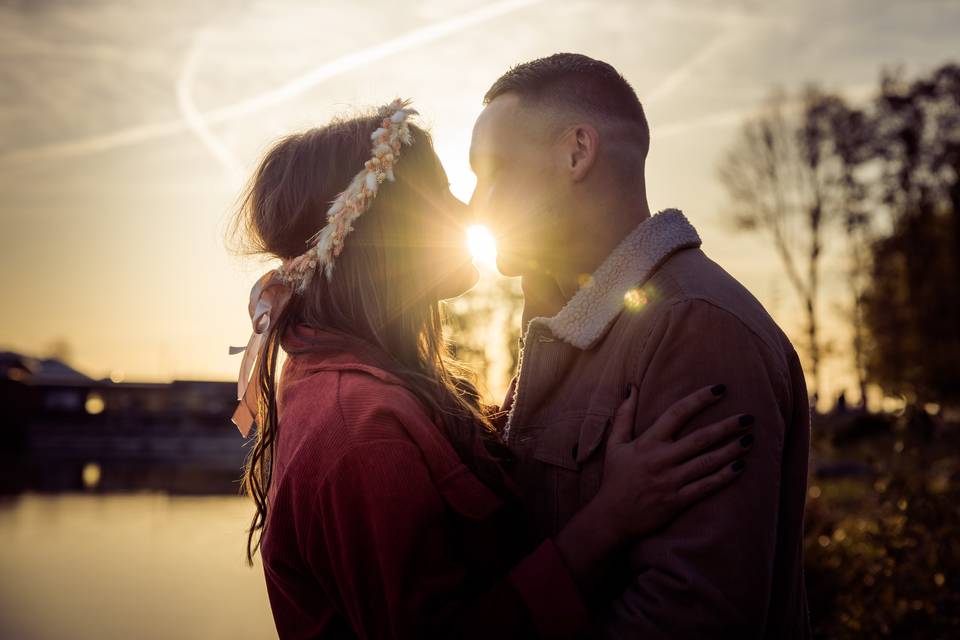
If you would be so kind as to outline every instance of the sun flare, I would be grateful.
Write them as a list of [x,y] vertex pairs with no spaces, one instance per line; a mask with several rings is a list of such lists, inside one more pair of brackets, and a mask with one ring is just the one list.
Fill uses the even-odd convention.
[[495,268],[497,255],[495,239],[492,234],[485,226],[479,225],[471,225],[466,231],[468,246],[474,261],[478,266],[482,266],[490,268]]

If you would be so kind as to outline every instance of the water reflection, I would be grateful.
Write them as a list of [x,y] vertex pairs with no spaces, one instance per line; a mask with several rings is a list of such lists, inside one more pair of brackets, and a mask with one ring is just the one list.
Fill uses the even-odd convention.
[[246,525],[252,510],[246,498],[227,496],[169,496],[162,494],[95,495],[25,495],[0,500],[0,638],[269,638],[276,637],[260,565],[248,569],[243,558]]

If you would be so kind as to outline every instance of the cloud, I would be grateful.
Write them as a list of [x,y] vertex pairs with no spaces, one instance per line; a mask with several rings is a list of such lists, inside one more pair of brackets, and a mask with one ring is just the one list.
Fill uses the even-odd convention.
[[[331,78],[409,50],[421,47],[440,39],[500,17],[541,3],[544,0],[504,0],[449,19],[430,24],[374,46],[354,52],[327,62],[277,88],[201,114],[194,109],[188,91],[185,102],[179,91],[183,77],[178,85],[178,100],[181,114],[185,118],[126,128],[105,134],[64,142],[17,150],[0,155],[0,168],[39,160],[81,156],[179,134],[189,130],[202,137],[211,151],[218,144],[199,131],[209,131],[208,126],[249,116],[297,97],[317,85]],[[198,55],[195,49],[188,55],[188,63],[195,64],[190,55]]]

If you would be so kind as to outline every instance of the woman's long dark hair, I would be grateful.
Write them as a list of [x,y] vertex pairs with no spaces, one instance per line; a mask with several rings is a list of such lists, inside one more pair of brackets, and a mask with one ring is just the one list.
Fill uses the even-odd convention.
[[[241,491],[251,496],[257,508],[248,531],[247,559],[251,566],[266,524],[274,453],[278,434],[277,365],[282,336],[294,325],[302,324],[340,333],[367,345],[380,366],[398,376],[431,414],[440,418],[444,432],[461,459],[486,485],[506,498],[513,497],[501,464],[510,456],[482,408],[475,387],[466,370],[454,361],[443,336],[442,309],[436,295],[437,277],[422,259],[447,212],[448,181],[427,132],[411,123],[412,145],[405,147],[395,169],[396,182],[385,182],[372,206],[356,222],[334,267],[332,280],[315,276],[304,294],[295,297],[266,337],[265,361],[258,379],[261,399],[254,446],[247,459]],[[369,157],[370,135],[379,125],[379,117],[356,117],[283,138],[267,152],[248,186],[231,231],[241,239],[243,252],[288,259],[304,252],[306,240],[325,223],[325,210]]]

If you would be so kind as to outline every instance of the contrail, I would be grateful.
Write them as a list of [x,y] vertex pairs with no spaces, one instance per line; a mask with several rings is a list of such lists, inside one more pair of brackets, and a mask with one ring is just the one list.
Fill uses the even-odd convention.
[[[738,109],[734,109],[658,126],[652,132],[653,137],[660,139],[684,134],[701,128],[720,127],[742,125],[751,118],[763,113],[765,105],[761,104]],[[869,83],[856,83],[832,89],[854,104],[868,102],[876,88]],[[785,115],[796,116],[801,115],[804,104],[802,98],[796,97],[786,101],[781,105]]]
[[715,54],[730,41],[739,31],[738,27],[748,20],[743,19],[738,21],[736,25],[727,28],[700,49],[691,57],[673,71],[644,97],[643,102],[645,106],[655,103],[673,91],[689,78],[698,66]]
[[186,124],[204,146],[224,167],[233,182],[238,183],[242,180],[243,168],[242,164],[228,148],[213,134],[204,118],[197,110],[190,91],[204,35],[202,31],[196,34],[191,45],[176,86],[176,93],[178,106]]
[[684,134],[702,128],[731,126],[741,124],[759,112],[758,108],[736,109],[713,114],[698,118],[691,119],[659,126],[652,130],[651,135],[658,140]]
[[323,65],[281,87],[255,97],[212,111],[205,116],[208,122],[214,123],[248,115],[297,96],[323,81],[404,51],[412,49],[503,15],[539,3],[544,0],[508,0],[443,22],[425,27],[380,45],[345,56]]
[[[252,114],[300,95],[319,83],[348,71],[421,46],[497,18],[543,2],[545,0],[505,0],[441,22],[417,29],[399,37],[369,48],[352,53],[322,65],[278,88],[200,115],[206,125],[216,124]],[[0,155],[0,167],[42,159],[80,156],[166,137],[184,132],[188,125],[183,120],[178,119],[127,128],[112,133],[14,151]]]

